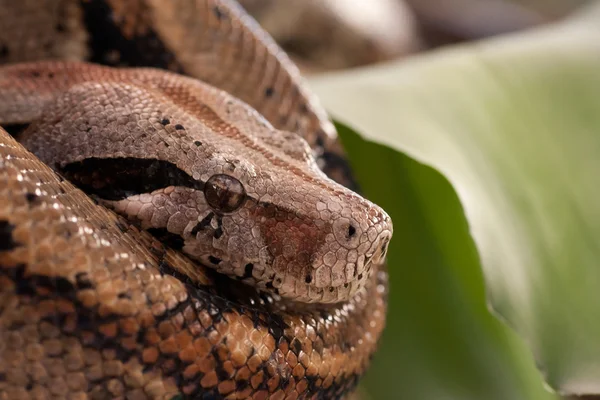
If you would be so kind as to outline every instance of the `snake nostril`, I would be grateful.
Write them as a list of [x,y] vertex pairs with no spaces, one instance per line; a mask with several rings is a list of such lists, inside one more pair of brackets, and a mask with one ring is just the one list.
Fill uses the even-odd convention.
[[348,225],[348,230],[347,234],[348,238],[352,238],[356,233],[356,228],[351,224]]
[[342,246],[348,249],[356,248],[360,244],[360,240],[364,232],[361,229],[359,224],[354,220],[348,218],[342,217],[335,220],[332,225],[332,230],[337,242]]

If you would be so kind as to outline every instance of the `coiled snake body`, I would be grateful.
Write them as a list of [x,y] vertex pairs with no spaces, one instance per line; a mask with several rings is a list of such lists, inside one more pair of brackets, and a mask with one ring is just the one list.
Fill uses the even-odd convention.
[[[7,65],[0,67],[0,121],[28,150],[0,131],[0,399],[208,398],[253,399],[339,398],[352,389],[367,366],[384,325],[387,276],[382,265],[392,231],[390,218],[378,207],[328,177],[318,167],[343,184],[352,183],[332,126],[300,81],[295,68],[241,9],[229,1],[191,0],[88,0],[25,2],[0,1],[0,56]],[[199,78],[224,90],[192,78],[154,69],[120,69],[75,62],[48,61],[17,64],[13,62],[49,58],[76,59],[167,68]]]

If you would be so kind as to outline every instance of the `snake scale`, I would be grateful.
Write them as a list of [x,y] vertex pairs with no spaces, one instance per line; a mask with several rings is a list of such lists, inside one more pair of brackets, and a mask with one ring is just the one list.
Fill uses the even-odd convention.
[[0,0],[0,123],[12,136],[0,128],[0,399],[336,399],[350,393],[368,366],[386,321],[387,273],[383,263],[393,227],[385,211],[353,192],[353,182],[334,129],[285,54],[235,2],[219,0]]

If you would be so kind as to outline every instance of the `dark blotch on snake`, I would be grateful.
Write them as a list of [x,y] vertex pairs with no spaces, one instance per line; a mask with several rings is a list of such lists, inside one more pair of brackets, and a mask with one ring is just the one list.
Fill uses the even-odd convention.
[[[148,25],[142,30],[136,30],[134,34],[128,35],[115,19],[113,7],[108,1],[84,1],[79,3],[83,13],[83,21],[88,34],[88,45],[90,52],[89,61],[102,64],[152,67],[164,69],[182,73],[183,69],[176,57],[163,42],[161,37]],[[116,53],[119,57],[113,57]]]
[[243,279],[251,278],[254,266],[252,263],[247,263],[244,269],[244,275],[240,278]]
[[211,212],[206,216],[191,230],[191,234],[195,236],[197,233],[209,227],[211,222],[215,215],[213,212]]
[[20,245],[19,243],[15,241],[13,237],[13,232],[16,226],[5,220],[0,220],[0,251],[9,251],[14,249]]
[[169,232],[166,228],[149,228],[148,231],[150,233],[155,237],[162,243],[166,245],[175,250],[181,250],[184,245],[184,239],[180,235]]
[[78,162],[71,163],[59,168],[61,173],[87,193],[96,195],[107,200],[121,200],[133,195],[147,193],[171,186],[185,187],[198,190],[204,190],[204,183],[196,180],[172,163],[164,160],[134,158],[130,157],[120,158],[95,158],[91,157]]
[[37,198],[38,200],[38,195],[37,195],[34,193],[27,193],[25,196],[27,201],[30,203],[33,203]]

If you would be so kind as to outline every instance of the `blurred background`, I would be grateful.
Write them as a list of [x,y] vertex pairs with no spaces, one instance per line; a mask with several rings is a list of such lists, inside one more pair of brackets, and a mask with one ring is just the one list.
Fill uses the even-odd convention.
[[560,20],[590,1],[588,0],[371,0],[366,1],[352,0],[238,0],[243,5],[295,60],[306,74],[360,66],[413,55],[447,45],[456,44],[528,29]]
[[293,58],[334,118],[364,193],[387,210],[394,221],[394,234],[388,258],[391,278],[388,323],[378,354],[354,399],[468,399],[517,400],[600,399],[600,299],[596,293],[600,280],[599,256],[600,210],[596,203],[597,172],[600,167],[600,7],[592,0],[239,0]]

